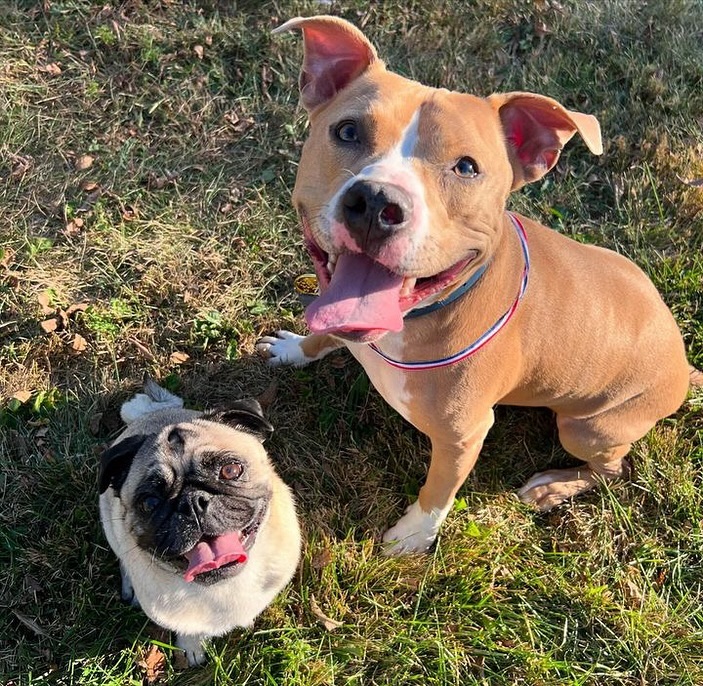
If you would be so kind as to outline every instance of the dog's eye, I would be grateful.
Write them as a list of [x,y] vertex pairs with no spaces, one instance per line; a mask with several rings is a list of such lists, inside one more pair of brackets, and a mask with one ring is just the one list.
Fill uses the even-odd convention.
[[229,463],[220,468],[220,478],[224,480],[236,480],[242,475],[243,469],[242,465],[238,463]]
[[334,131],[336,137],[343,142],[357,142],[359,139],[356,123],[347,119],[337,125]]
[[140,505],[141,510],[146,514],[152,513],[161,503],[161,499],[156,496],[146,496],[141,500]]
[[462,157],[457,162],[453,168],[453,170],[458,176],[466,178],[472,178],[478,175],[479,172],[477,163],[470,157]]

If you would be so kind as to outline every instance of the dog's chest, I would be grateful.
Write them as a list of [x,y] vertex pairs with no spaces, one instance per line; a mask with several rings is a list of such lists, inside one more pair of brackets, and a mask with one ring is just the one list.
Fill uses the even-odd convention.
[[[412,395],[408,387],[407,372],[394,368],[382,359],[369,345],[348,343],[348,347],[350,351],[363,367],[374,387],[384,399],[388,403],[408,421],[412,423]],[[402,359],[404,345],[401,337],[392,342],[385,340],[391,337],[385,337],[383,341],[383,351],[397,359]]]

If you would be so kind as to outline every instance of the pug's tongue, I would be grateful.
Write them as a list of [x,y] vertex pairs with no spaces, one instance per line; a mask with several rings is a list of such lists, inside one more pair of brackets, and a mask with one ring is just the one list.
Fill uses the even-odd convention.
[[305,313],[306,320],[311,331],[315,333],[329,333],[349,331],[400,331],[403,327],[403,319],[399,304],[400,294],[404,278],[391,272],[365,255],[356,253],[352,254],[347,253],[339,256],[331,281],[326,290],[309,305]]
[[240,535],[237,531],[210,538],[201,540],[194,548],[184,554],[190,564],[184,574],[185,581],[191,582],[200,574],[216,569],[224,565],[235,561],[242,563],[247,560],[247,554],[242,545]]

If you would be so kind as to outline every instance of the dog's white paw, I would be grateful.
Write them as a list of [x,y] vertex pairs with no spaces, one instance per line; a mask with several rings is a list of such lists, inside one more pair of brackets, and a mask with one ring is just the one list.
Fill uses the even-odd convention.
[[190,635],[178,634],[176,642],[177,647],[183,650],[189,666],[194,666],[203,665],[207,659],[204,644],[204,637],[200,635]]
[[314,357],[310,357],[306,356],[302,349],[301,344],[305,337],[285,330],[279,330],[272,336],[266,336],[260,339],[256,345],[256,349],[261,355],[267,359],[267,363],[272,366],[291,366],[300,367],[308,364],[324,356]]
[[434,510],[428,513],[423,511],[417,500],[407,508],[403,517],[383,535],[383,542],[387,544],[384,548],[384,555],[399,555],[411,553],[419,553],[427,551],[434,542],[442,523],[446,517],[448,511]]

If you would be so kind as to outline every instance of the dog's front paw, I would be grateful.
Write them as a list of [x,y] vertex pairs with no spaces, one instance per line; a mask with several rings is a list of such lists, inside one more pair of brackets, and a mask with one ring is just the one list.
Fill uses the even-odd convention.
[[403,517],[383,535],[383,541],[386,545],[383,550],[385,555],[397,555],[426,552],[435,541],[440,527],[447,514],[435,509],[428,513],[423,511],[417,500],[407,508]]
[[306,356],[301,346],[301,344],[305,337],[285,330],[279,330],[272,336],[266,336],[260,339],[256,344],[256,348],[260,355],[267,359],[267,363],[272,366],[294,366],[299,367],[307,364],[317,359]]
[[176,642],[177,647],[184,651],[185,656],[190,667],[202,665],[206,662],[207,658],[204,646],[204,637],[199,635],[190,635],[178,634]]

